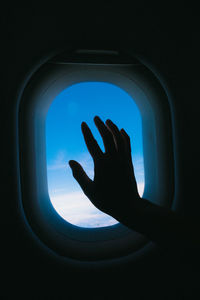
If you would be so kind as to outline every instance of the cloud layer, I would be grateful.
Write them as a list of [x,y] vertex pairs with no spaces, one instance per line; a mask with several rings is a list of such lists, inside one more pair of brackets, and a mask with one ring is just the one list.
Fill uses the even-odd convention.
[[[73,224],[78,226],[90,228],[95,227],[103,227],[113,225],[117,223],[117,221],[111,217],[103,213],[96,208],[94,206],[84,194],[80,188],[72,177],[71,170],[68,165],[68,161],[69,159],[65,151],[59,151],[54,161],[53,160],[49,166],[48,164],[48,172],[52,172],[56,171],[55,176],[58,176],[58,172],[63,172],[63,169],[69,172],[70,184],[67,183],[67,177],[63,179],[60,179],[60,184],[62,180],[64,184],[54,185],[53,187],[49,186],[49,193],[51,201],[55,209],[64,219]],[[143,195],[144,187],[144,172],[143,161],[142,157],[134,157],[133,155],[133,160],[135,173],[138,184],[138,190],[141,197]],[[94,173],[94,166],[93,161],[89,153],[83,153],[76,159],[82,166],[90,178],[93,179]],[[74,185],[70,183],[73,181]]]
[[66,151],[62,150],[58,152],[57,155],[54,160],[49,163],[48,162],[47,169],[49,171],[55,171],[63,169],[65,169],[69,168],[67,161],[67,156]]
[[51,197],[51,201],[53,205],[56,210],[64,219],[73,224],[78,226],[91,228],[92,227],[101,227],[108,226],[118,223],[113,218],[103,213],[94,207],[94,206],[89,200],[83,193],[78,191],[79,192],[68,193],[57,195]]
[[[50,197],[52,203],[55,209],[60,215],[62,217],[70,223],[78,226],[90,228],[95,227],[103,227],[113,225],[117,223],[117,221],[111,217],[100,211],[96,208],[94,206],[86,196],[80,191],[69,193],[65,193],[57,194],[61,191],[53,191],[56,193]],[[144,183],[138,184],[138,189],[141,196],[144,189]]]

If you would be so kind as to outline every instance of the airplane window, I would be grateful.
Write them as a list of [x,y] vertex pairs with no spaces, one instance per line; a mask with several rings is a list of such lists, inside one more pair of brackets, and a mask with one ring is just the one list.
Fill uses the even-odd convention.
[[142,63],[131,56],[120,54],[113,56],[86,54],[78,55],[72,51],[72,55],[59,56],[51,59],[30,72],[30,77],[24,83],[19,99],[18,114],[18,152],[20,184],[20,206],[23,220],[30,225],[30,233],[39,238],[43,245],[65,259],[75,259],[79,261],[96,261],[113,262],[113,258],[122,258],[128,261],[140,253],[148,253],[151,245],[145,237],[137,232],[131,230],[119,223],[114,219],[96,209],[82,191],[79,185],[73,177],[71,169],[68,164],[69,160],[77,160],[82,166],[92,180],[94,173],[93,161],[87,149],[81,130],[81,124],[84,120],[88,125],[101,148],[104,152],[103,141],[94,123],[94,116],[99,116],[104,122],[110,118],[120,129],[124,127],[131,139],[132,157],[138,188],[140,195],[156,204],[170,207],[174,202],[174,161],[171,116],[168,96],[156,75]]
[[93,119],[95,115],[99,115],[104,122],[109,118],[120,128],[124,128],[130,136],[132,145],[132,156],[139,193],[142,196],[144,189],[144,172],[143,157],[142,134],[142,125],[140,112],[133,98],[126,92],[116,85],[106,82],[82,82],[71,85],[56,96],[49,108],[46,119],[46,148],[47,166],[48,188],[50,199],[55,209],[63,219],[74,225],[87,228],[104,227],[116,224],[116,220],[95,208],[84,194],[76,181],[73,177],[68,162],[70,159],[77,160],[83,167],[92,180],[93,179],[94,171],[93,161],[86,147],[81,131],[81,122],[85,121],[89,126],[103,151],[104,151],[103,141],[94,123]]

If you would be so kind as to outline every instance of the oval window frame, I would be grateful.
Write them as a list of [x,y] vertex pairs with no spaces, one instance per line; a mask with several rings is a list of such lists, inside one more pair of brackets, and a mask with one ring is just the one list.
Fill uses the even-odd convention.
[[[27,83],[20,98],[18,115],[19,125],[19,156],[21,180],[21,201],[23,213],[34,233],[47,247],[63,257],[86,261],[99,261],[125,257],[129,255],[133,256],[142,249],[148,248],[151,243],[143,236],[119,224],[103,228],[81,228],[67,222],[60,217],[53,207],[48,195],[46,167],[45,132],[45,117],[51,101],[66,87],[76,83],[88,81],[102,81],[114,84],[123,89],[132,96],[139,108],[142,116],[144,153],[145,183],[144,197],[160,205],[171,207],[173,201],[174,187],[172,132],[170,109],[168,99],[164,89],[158,80],[150,70],[140,62],[121,62],[119,57],[118,62],[110,63],[88,62],[61,62],[54,59],[48,61],[40,66]],[[153,174],[149,171],[153,169],[157,171]]]

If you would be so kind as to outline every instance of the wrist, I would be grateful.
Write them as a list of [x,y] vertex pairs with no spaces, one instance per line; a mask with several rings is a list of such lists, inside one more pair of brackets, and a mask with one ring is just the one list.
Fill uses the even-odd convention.
[[152,210],[152,206],[154,206],[154,204],[147,200],[139,197],[138,200],[134,201],[130,201],[130,204],[127,211],[128,211],[128,213],[123,220],[120,220],[121,223],[126,226],[140,233],[145,233],[146,230],[145,229],[147,223],[147,219],[149,219],[149,215],[151,210]]

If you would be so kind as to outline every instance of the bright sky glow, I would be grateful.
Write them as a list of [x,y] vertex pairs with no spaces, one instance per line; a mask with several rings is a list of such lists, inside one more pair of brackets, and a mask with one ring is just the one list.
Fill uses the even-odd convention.
[[55,99],[52,103],[48,111],[46,121],[46,146],[48,187],[50,199],[55,209],[64,219],[73,224],[78,226],[91,228],[94,227],[103,227],[113,225],[117,223],[115,219],[101,212],[93,206],[89,200],[82,191],[79,185],[73,177],[68,162],[70,159],[76,160],[81,164],[90,178],[93,179],[94,171],[94,164],[85,144],[81,129],[82,120],[86,122],[103,151],[104,151],[103,141],[93,121],[94,116],[97,115],[105,122],[109,117],[120,129],[124,127],[131,139],[132,155],[136,178],[140,195],[143,195],[144,185],[144,176],[141,117],[140,113],[135,103],[129,94],[117,86],[106,82],[83,82],[71,86],[62,91]]

